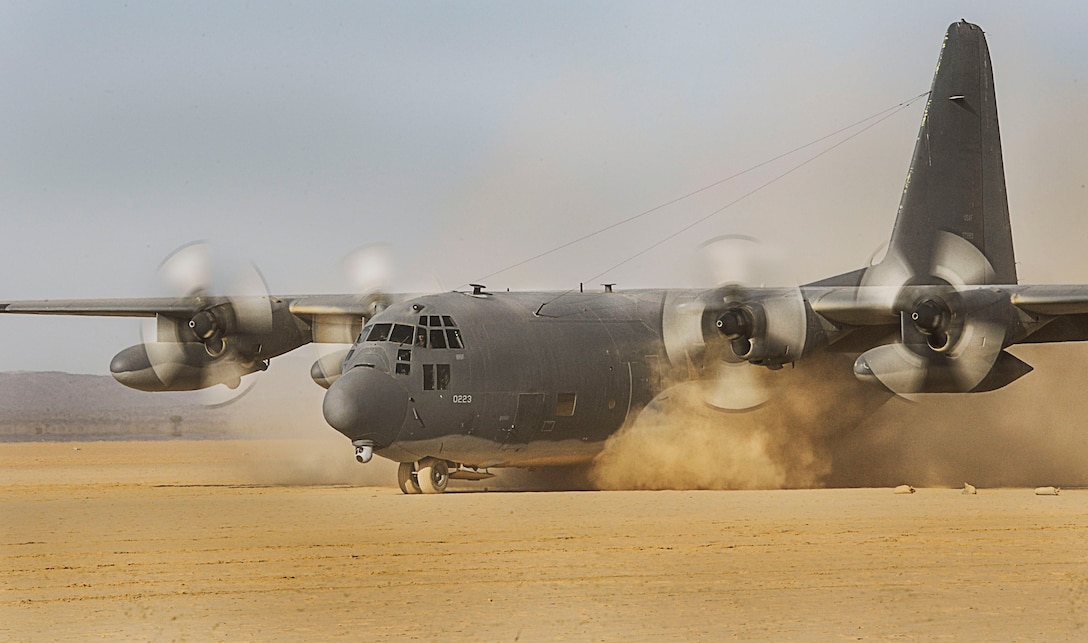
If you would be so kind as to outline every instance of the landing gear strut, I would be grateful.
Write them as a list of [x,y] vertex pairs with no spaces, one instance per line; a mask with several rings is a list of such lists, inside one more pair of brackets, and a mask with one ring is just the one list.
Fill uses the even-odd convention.
[[427,457],[417,462],[404,462],[399,464],[398,471],[398,483],[402,492],[409,495],[422,494],[439,494],[445,492],[449,479],[469,480],[478,481],[490,478],[495,475],[485,469],[467,468],[460,464],[433,457]]

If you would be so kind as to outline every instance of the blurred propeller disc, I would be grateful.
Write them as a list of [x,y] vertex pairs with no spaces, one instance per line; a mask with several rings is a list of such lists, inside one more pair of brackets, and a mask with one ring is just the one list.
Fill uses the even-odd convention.
[[[994,283],[995,272],[984,254],[970,242],[957,235],[943,232],[936,236],[928,256],[910,261],[899,253],[889,252],[882,262],[869,268],[863,278],[859,296],[867,299],[866,306],[886,309],[901,316],[901,336],[899,342],[870,349],[858,357],[854,372],[863,379],[873,377],[890,390],[902,396],[924,392],[967,392],[979,385],[991,371],[1002,352],[1007,331],[1004,320],[1006,299],[987,291],[970,287]],[[916,301],[910,285],[943,285],[945,290]]]
[[214,278],[212,250],[206,241],[195,241],[178,248],[162,261],[158,269],[159,276],[170,288],[172,294],[180,296],[197,296],[207,293],[212,289]]
[[361,246],[350,253],[344,258],[341,265],[342,269],[354,291],[359,294],[378,292],[386,292],[392,280],[394,271],[394,253],[391,245],[383,243],[374,243]]
[[273,324],[273,316],[267,283],[257,266],[251,262],[246,262],[231,281],[230,298],[239,332],[245,334],[265,334],[271,332]]
[[[212,385],[200,390],[202,403],[213,408],[227,405],[248,393],[256,383],[255,378],[242,379],[253,367],[255,360],[252,352],[260,344],[245,340],[247,335],[255,336],[271,332],[273,325],[272,305],[265,280],[257,267],[250,262],[238,261],[230,262],[221,273],[212,246],[204,241],[195,241],[181,247],[169,255],[159,266],[158,275],[172,296],[201,298],[200,311],[191,319],[174,319],[163,316],[142,325],[142,335],[148,353],[158,365],[154,367],[162,380],[167,381],[186,355],[182,342],[194,342],[193,332],[201,334],[209,357],[215,358],[203,368],[201,377]],[[217,300],[222,301],[224,293],[226,301],[213,307],[208,307]],[[230,284],[223,289],[222,283]]]
[[[713,238],[700,245],[700,253],[708,272],[718,286],[735,286],[735,293],[727,294],[725,298],[736,298],[738,305],[743,303],[743,288],[750,287],[792,285],[792,280],[786,276],[784,255],[751,236],[732,234]],[[721,411],[740,412],[754,410],[769,401],[771,397],[770,383],[766,369],[751,365],[726,346],[716,366],[714,379],[705,381],[705,401],[710,406]]]
[[700,247],[700,255],[708,273],[714,280],[715,285],[762,286],[792,286],[796,280],[790,276],[785,268],[786,258],[783,252],[768,245],[753,237],[745,235],[723,235],[704,242]]
[[769,371],[753,366],[745,362],[730,362],[722,361],[719,366],[716,378],[708,381],[704,399],[708,405],[720,411],[741,412],[756,409],[768,402],[771,396],[766,378]]

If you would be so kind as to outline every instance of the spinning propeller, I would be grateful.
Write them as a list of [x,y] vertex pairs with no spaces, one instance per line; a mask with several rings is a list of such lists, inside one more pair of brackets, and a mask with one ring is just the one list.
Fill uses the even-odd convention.
[[798,288],[765,286],[769,282],[783,283],[781,276],[775,276],[776,261],[767,248],[751,237],[730,234],[703,243],[702,254],[708,266],[707,271],[720,286],[711,291],[683,296],[666,304],[664,324],[666,350],[674,365],[685,364],[696,373],[702,399],[710,406],[721,411],[748,411],[763,405],[772,397],[767,369],[752,368],[753,364],[777,368],[790,361],[804,348],[806,331],[805,308]]
[[902,395],[926,392],[967,392],[979,389],[1001,358],[1008,332],[1014,325],[1014,312],[1006,297],[984,285],[994,282],[994,272],[988,260],[972,243],[954,234],[940,232],[927,257],[912,264],[893,251],[881,263],[869,268],[863,280],[859,297],[871,299],[868,304],[875,308],[885,308],[900,318],[900,341],[866,351],[855,362],[855,374],[862,380],[878,382],[893,392]]
[[159,314],[153,324],[144,325],[144,342],[119,353],[111,364],[111,370],[119,381],[134,388],[152,391],[210,389],[220,383],[226,387],[205,393],[206,404],[217,406],[236,400],[251,389],[253,381],[242,387],[242,376],[267,369],[269,357],[279,353],[277,343],[297,344],[297,338],[290,333],[274,336],[274,306],[260,272],[250,263],[239,264],[226,295],[216,294],[217,276],[211,247],[205,242],[195,242],[179,248],[160,264],[158,274],[178,298],[186,300],[191,312],[185,315]]

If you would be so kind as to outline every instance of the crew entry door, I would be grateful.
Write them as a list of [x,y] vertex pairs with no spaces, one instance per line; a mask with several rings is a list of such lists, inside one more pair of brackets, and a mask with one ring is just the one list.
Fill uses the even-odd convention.
[[518,401],[512,428],[509,432],[506,442],[510,446],[527,444],[532,437],[541,426],[543,422],[545,403],[545,395],[541,393],[518,394]]

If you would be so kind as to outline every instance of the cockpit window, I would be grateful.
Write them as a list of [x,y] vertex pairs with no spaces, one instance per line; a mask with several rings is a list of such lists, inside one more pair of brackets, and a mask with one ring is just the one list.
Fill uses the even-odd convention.
[[389,337],[389,341],[399,344],[411,344],[413,340],[414,330],[413,326],[397,323],[399,324],[395,324]]
[[[365,341],[372,342],[382,342],[387,341],[402,345],[412,345],[414,340],[418,340],[415,335],[416,328],[412,325],[397,323],[379,323],[366,328],[360,336],[361,339],[365,337]],[[424,344],[416,344],[421,346]]]
[[448,347],[452,349],[462,349],[463,345],[461,338],[460,331],[455,328],[447,328],[445,331]]
[[419,327],[416,328],[415,345],[419,347],[428,347],[438,349],[448,348],[458,350],[464,349],[464,343],[461,333],[452,317],[448,315],[420,315],[419,320]]
[[380,323],[374,325],[367,337],[367,341],[387,341],[389,337],[392,328],[392,324],[388,323]]
[[429,333],[429,342],[431,348],[447,348],[444,332],[440,327],[439,329],[431,329]]

